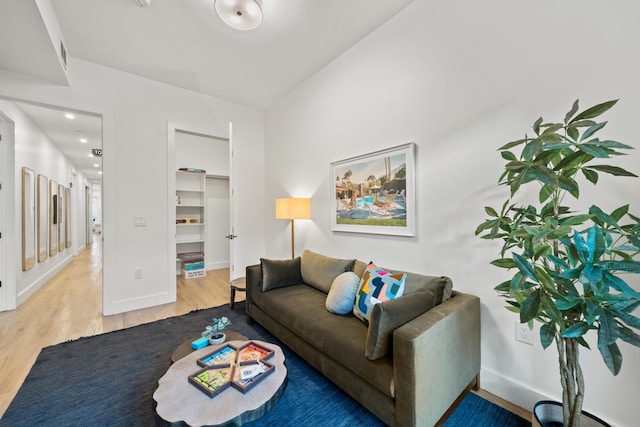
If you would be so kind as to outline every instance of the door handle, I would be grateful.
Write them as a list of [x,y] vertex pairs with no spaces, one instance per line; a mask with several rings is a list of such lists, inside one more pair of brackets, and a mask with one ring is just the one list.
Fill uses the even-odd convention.
[[236,235],[231,234],[224,237],[231,240],[234,240],[232,239],[239,237]]

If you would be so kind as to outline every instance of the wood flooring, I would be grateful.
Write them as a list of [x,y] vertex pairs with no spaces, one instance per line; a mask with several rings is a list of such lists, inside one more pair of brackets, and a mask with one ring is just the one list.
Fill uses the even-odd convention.
[[[42,348],[82,337],[95,335],[188,313],[194,310],[229,304],[229,270],[225,269],[208,271],[206,277],[186,280],[177,277],[177,302],[110,316],[102,316],[102,244],[100,235],[95,235],[93,244],[74,258],[64,269],[15,310],[0,313],[0,419],[21,386]],[[479,395],[527,419],[531,420],[531,413],[480,389]],[[245,297],[243,292],[237,292],[235,301],[241,301]]]

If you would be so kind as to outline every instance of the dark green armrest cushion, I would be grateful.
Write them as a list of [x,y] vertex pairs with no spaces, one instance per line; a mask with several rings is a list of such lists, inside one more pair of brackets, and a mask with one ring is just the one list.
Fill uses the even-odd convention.
[[300,266],[301,262],[300,256],[294,259],[280,260],[272,260],[261,258],[262,282],[262,291],[265,292],[274,289],[292,285],[297,285],[303,283]]
[[386,356],[391,351],[393,333],[395,329],[412,320],[430,309],[436,305],[438,295],[435,290],[429,289],[415,292],[396,299],[374,305],[368,328],[365,351],[365,356],[372,361]]

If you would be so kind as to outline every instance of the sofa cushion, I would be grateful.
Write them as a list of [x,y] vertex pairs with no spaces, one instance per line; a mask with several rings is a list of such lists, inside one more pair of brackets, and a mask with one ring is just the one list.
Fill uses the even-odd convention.
[[258,307],[292,332],[306,341],[309,345],[342,365],[389,397],[394,397],[393,363],[390,357],[385,357],[372,361],[366,358],[364,352],[367,333],[367,329],[363,323],[352,315],[343,316],[329,313],[324,306],[326,297],[324,293],[306,285],[295,285],[289,287],[279,288],[266,293],[258,292],[255,296],[254,302]]
[[294,259],[280,260],[273,260],[261,258],[262,284],[262,291],[264,292],[281,287],[300,284],[303,283],[300,266],[301,262],[300,256]]
[[366,341],[365,356],[372,361],[385,356],[391,352],[393,340],[393,333],[395,329],[412,320],[436,305],[437,296],[435,291],[431,289],[427,289],[402,296],[402,297],[375,305],[371,314]]
[[301,271],[303,282],[327,294],[329,292],[331,285],[337,276],[344,272],[351,271],[355,259],[337,259],[318,254],[305,249],[301,257]]
[[376,266],[374,263],[370,263],[362,276],[353,308],[353,313],[368,325],[374,305],[386,301],[392,300],[403,295],[406,273],[399,273],[393,274]]
[[332,284],[326,299],[325,305],[328,311],[335,314],[347,314],[352,311],[360,279],[355,273],[349,271],[338,275]]

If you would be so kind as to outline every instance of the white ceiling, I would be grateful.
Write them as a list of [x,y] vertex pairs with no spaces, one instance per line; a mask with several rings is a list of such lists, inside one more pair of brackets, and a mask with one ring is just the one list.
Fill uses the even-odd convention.
[[[73,111],[73,119],[66,118],[65,114],[70,111],[55,109],[48,107],[25,102],[16,102],[17,106],[25,113],[70,160],[78,170],[82,172],[91,182],[101,182],[102,161],[100,157],[89,156],[94,148],[102,149],[102,121],[101,117]],[[87,139],[86,143],[81,143],[80,138]]]
[[[295,88],[415,0],[261,0],[264,17],[262,25],[254,31],[240,31],[229,28],[215,14],[212,0],[152,0],[148,8],[139,7],[135,0],[50,0],[62,34],[68,56],[81,59],[222,99],[258,108],[266,108]],[[41,78],[57,83],[64,82],[56,52],[34,0],[0,0],[0,68]],[[77,130],[92,135],[101,131],[100,118],[86,116],[94,128],[82,128],[83,119],[75,122],[76,126],[60,117],[60,111],[45,112],[46,108],[24,104],[22,108],[73,162],[85,161],[76,165],[91,179],[95,178],[93,163],[85,168],[86,160],[77,151]],[[90,141],[91,148],[101,148],[101,141]]]
[[247,105],[264,108],[283,96],[366,36],[414,0],[261,0],[264,17],[262,25],[254,31],[238,31],[226,26],[215,14],[212,0],[152,0],[149,8],[138,7],[134,0],[52,0],[69,55],[187,89]]

